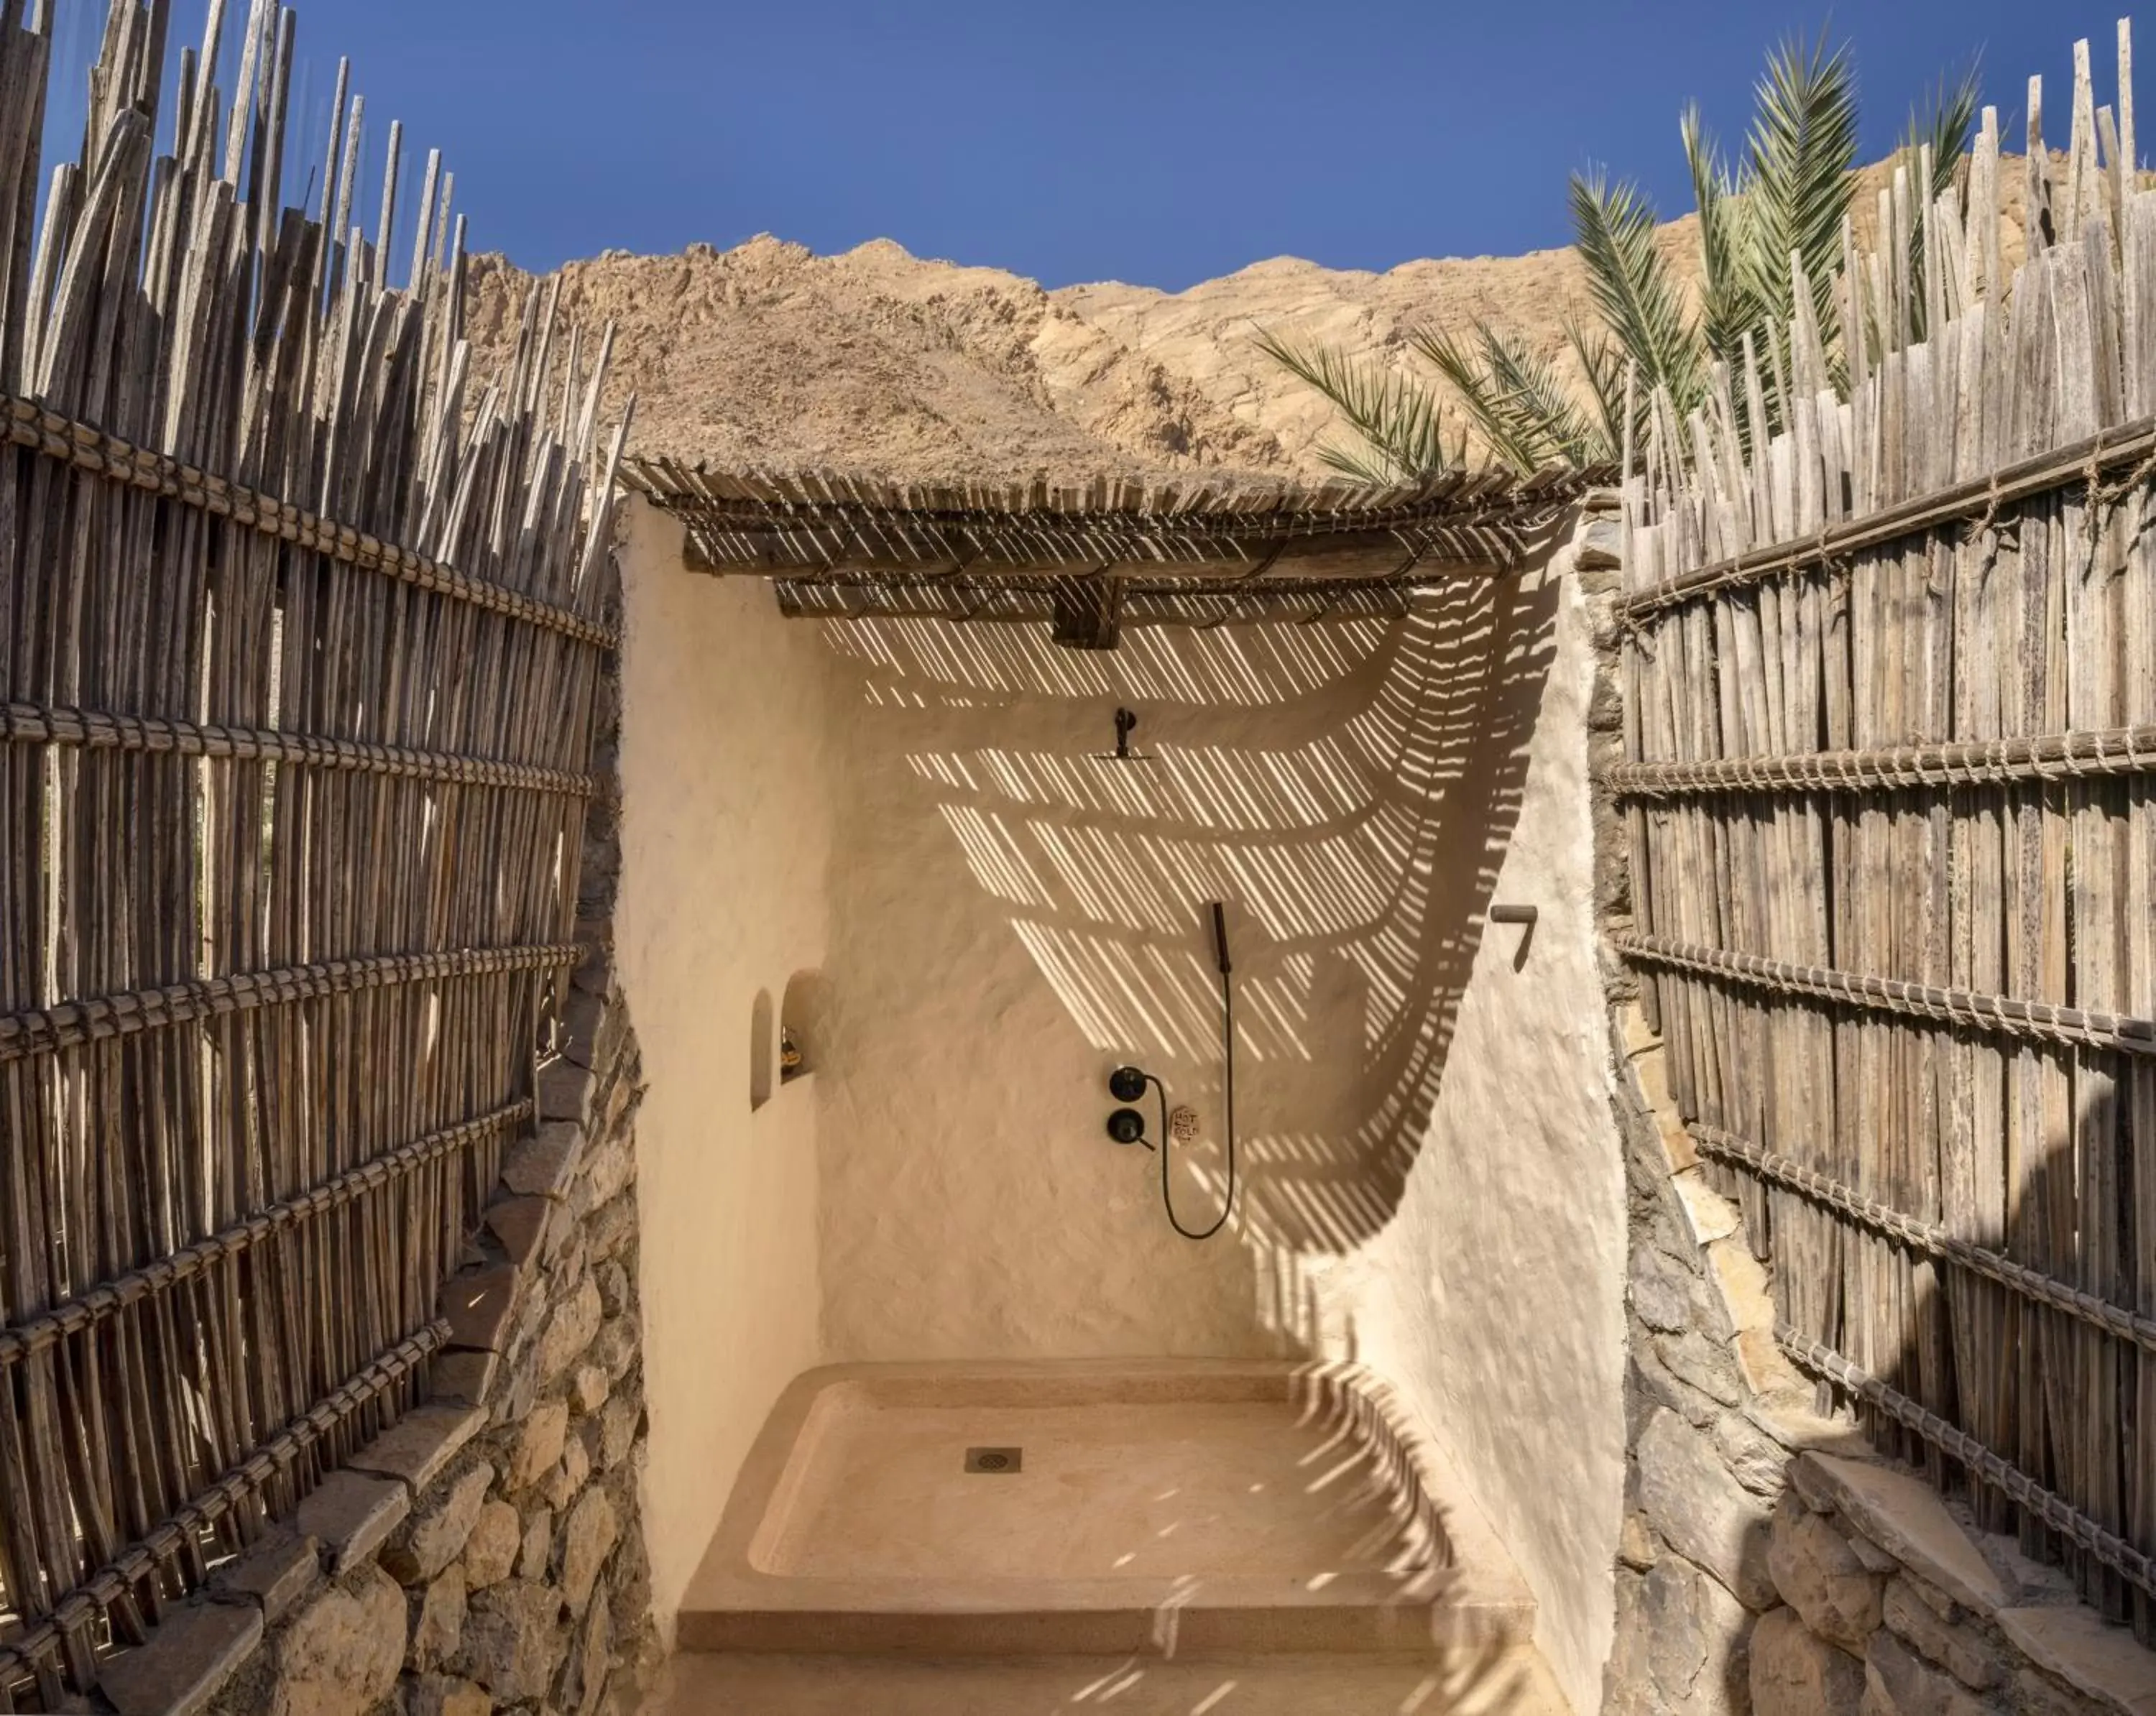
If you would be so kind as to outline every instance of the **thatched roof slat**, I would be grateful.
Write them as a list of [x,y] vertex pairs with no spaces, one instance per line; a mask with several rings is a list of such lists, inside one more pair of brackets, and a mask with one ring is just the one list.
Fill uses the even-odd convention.
[[[959,619],[1051,617],[1056,586],[1112,572],[1127,620],[1211,624],[1286,616],[1304,623],[1399,612],[1414,588],[1458,578],[1466,568],[1486,576],[1513,569],[1549,548],[1573,502],[1614,473],[1553,466],[1522,479],[1504,470],[1454,471],[1374,488],[1332,478],[1312,486],[1210,479],[1195,483],[1108,474],[1058,482],[1042,471],[1024,480],[901,483],[835,471],[727,472],[662,458],[624,460],[624,480],[684,521],[699,568],[773,577],[787,613],[889,613]],[[825,603],[824,591],[840,592],[843,605]]]

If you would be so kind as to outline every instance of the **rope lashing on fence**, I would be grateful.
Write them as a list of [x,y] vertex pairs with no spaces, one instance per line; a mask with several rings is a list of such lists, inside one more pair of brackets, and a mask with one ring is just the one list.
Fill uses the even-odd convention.
[[1793,1361],[1882,1410],[1959,1462],[1977,1479],[1991,1486],[2087,1550],[2092,1556],[2145,1591],[2156,1595],[2156,1562],[1976,1441],[1905,1395],[1875,1378],[1832,1349],[1802,1335],[1785,1323],[1776,1324],[1776,1343]]
[[25,1673],[35,1676],[46,1708],[59,1708],[64,1696],[58,1658],[64,1654],[68,1675],[80,1692],[95,1685],[95,1670],[88,1634],[100,1616],[111,1617],[116,1634],[136,1643],[146,1635],[139,1592],[154,1612],[159,1596],[155,1582],[185,1558],[199,1561],[201,1535],[262,1498],[270,1483],[289,1476],[302,1456],[358,1412],[410,1378],[449,1338],[449,1323],[437,1319],[390,1347],[364,1368],[222,1474],[146,1535],[54,1603],[49,1612],[0,1650],[0,1698],[12,1702],[9,1686]]
[[215,1015],[352,992],[475,975],[562,968],[575,963],[588,950],[574,943],[527,945],[331,961],[210,979],[72,1002],[0,1018],[0,1063]]
[[6,742],[254,761],[588,798],[597,789],[593,777],[495,759],[423,751],[287,731],[247,728],[12,702],[0,708],[0,739]]
[[2107,1300],[2075,1288],[1868,1197],[1799,1162],[1712,1126],[1692,1121],[1685,1128],[1702,1155],[1812,1199],[1914,1249],[1964,1267],[2031,1300],[2071,1315],[2156,1354],[2156,1320],[2143,1318]]
[[0,395],[0,437],[85,470],[173,501],[363,570],[370,570],[583,643],[611,650],[619,640],[614,630],[572,611],[469,574],[382,540],[57,414],[31,400]]
[[2098,432],[2075,444],[2024,460],[1984,477],[1967,480],[1864,516],[1830,523],[1801,541],[1771,545],[1671,577],[1622,599],[1618,612],[1635,618],[1781,574],[1816,573],[1832,560],[1959,521],[1982,519],[1988,530],[2000,509],[2042,495],[2090,473],[2123,469],[2130,472],[2120,492],[2130,492],[2156,471],[2156,416]]
[[527,1098],[410,1142],[323,1181],[304,1193],[265,1207],[232,1226],[92,1288],[70,1301],[0,1331],[0,1369],[20,1361],[69,1336],[80,1333],[154,1294],[162,1292],[259,1243],[281,1230],[304,1224],[454,1153],[508,1131],[532,1117],[535,1105]]
[[1645,799],[1750,792],[1850,792],[1977,785],[2005,785],[2025,780],[2048,781],[2156,772],[2156,724],[2100,730],[1866,749],[1691,760],[1651,760],[1617,763],[1603,772],[1605,783],[1621,797]]
[[1937,1024],[2143,1056],[2156,1056],[2156,1022],[2112,1013],[1782,962],[1758,956],[1620,931],[1609,938],[1619,953],[1631,961],[1738,983],[1758,989],[1913,1017]]

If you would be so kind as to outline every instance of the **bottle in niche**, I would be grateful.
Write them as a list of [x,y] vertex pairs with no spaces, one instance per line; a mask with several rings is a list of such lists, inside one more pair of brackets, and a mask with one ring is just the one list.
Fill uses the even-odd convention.
[[791,1078],[799,1074],[803,1069],[803,1054],[789,1028],[782,1025],[779,1048],[779,1064],[782,1078]]

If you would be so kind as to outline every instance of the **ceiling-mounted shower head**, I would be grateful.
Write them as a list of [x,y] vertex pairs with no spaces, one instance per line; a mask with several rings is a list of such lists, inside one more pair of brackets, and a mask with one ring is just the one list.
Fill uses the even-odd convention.
[[1124,762],[1154,761],[1151,755],[1132,751],[1129,745],[1130,734],[1138,723],[1139,718],[1136,712],[1127,707],[1119,706],[1115,712],[1116,745],[1113,752],[1091,753],[1095,760]]

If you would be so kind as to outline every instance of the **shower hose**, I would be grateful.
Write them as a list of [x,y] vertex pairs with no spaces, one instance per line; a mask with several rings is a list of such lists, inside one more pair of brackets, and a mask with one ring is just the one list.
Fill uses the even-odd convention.
[[1167,1092],[1160,1079],[1146,1075],[1155,1089],[1162,1114],[1161,1190],[1165,1215],[1177,1233],[1189,1241],[1206,1241],[1219,1232],[1232,1214],[1236,1184],[1236,1146],[1235,1107],[1235,1045],[1232,980],[1223,907],[1217,901],[1212,906],[1222,1004],[1224,1102],[1226,1130],[1227,1176],[1225,1194],[1218,1218],[1209,1226],[1199,1230],[1185,1226],[1178,1216],[1173,1200],[1170,1179],[1173,1137],[1168,1123]]

